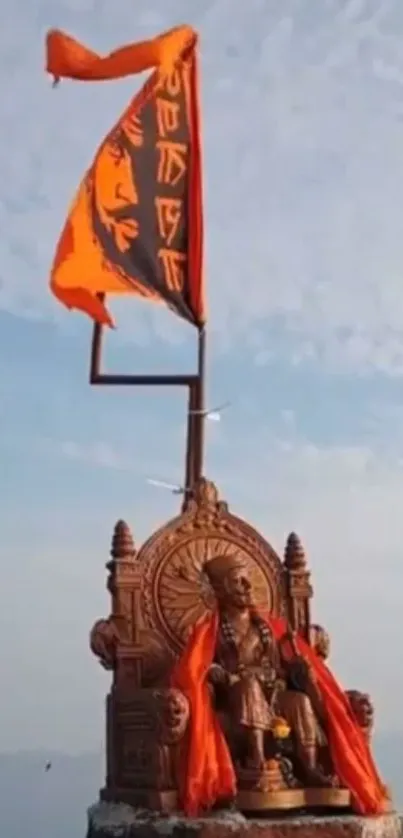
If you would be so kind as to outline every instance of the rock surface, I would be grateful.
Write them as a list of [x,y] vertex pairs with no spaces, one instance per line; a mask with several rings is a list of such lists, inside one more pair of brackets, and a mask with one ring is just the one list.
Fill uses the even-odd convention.
[[395,813],[373,818],[362,818],[355,816],[325,816],[321,817],[307,816],[292,817],[288,816],[278,819],[246,819],[242,814],[231,811],[215,812],[205,818],[197,819],[188,819],[180,815],[166,817],[141,810],[136,810],[126,805],[101,802],[96,804],[89,809],[87,838],[403,838],[403,818]]

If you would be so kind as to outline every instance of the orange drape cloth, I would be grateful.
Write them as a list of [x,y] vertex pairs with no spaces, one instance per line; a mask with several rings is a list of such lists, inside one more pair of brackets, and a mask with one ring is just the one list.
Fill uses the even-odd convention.
[[[236,789],[236,781],[228,748],[218,722],[215,717],[206,680],[207,673],[214,657],[218,627],[218,615],[214,614],[205,618],[196,625],[182,656],[177,663],[172,674],[171,684],[185,693],[189,700],[191,710],[189,734],[186,749],[183,753],[181,804],[190,816],[210,806],[217,800],[233,795]],[[364,815],[375,815],[387,811],[389,804],[387,791],[379,777],[369,749],[361,730],[354,719],[346,696],[325,664],[315,653],[304,640],[298,637],[296,643],[298,651],[311,665],[321,692],[327,717],[327,734],[334,767],[343,787],[350,789],[353,808],[358,813]],[[263,615],[276,640],[280,639],[288,629],[284,620]]]
[[182,691],[188,698],[190,705],[189,733],[186,750],[182,753],[183,765],[179,776],[181,803],[183,809],[190,816],[196,816],[202,809],[211,807],[217,800],[233,797],[236,789],[236,780],[231,758],[227,744],[213,709],[207,682],[207,674],[214,657],[218,626],[218,618],[215,614],[197,624],[181,657],[175,666],[171,676],[171,685]]
[[[108,293],[137,294],[149,299],[162,300],[162,295],[135,278],[136,265],[133,266],[134,275],[127,280],[118,266],[108,263],[91,225],[89,207],[94,193],[97,206],[113,207],[118,188],[122,190],[122,180],[129,202],[137,203],[129,158],[123,152],[119,161],[108,149],[108,137],[97,153],[93,164],[80,186],[58,243],[52,270],[50,286],[53,293],[66,307],[82,310],[99,323],[114,326],[113,321],[103,301],[103,296]],[[117,79],[152,69],[155,73],[134,99],[119,122],[135,135],[136,117],[146,99],[152,95],[156,82],[163,84],[178,66],[184,68],[184,63],[195,49],[198,41],[197,33],[190,26],[179,26],[151,40],[127,45],[105,56],[99,55],[59,29],[48,32],[46,42],[46,70],[57,81],[64,77],[88,82]],[[192,151],[189,157],[189,209],[190,231],[188,245],[188,304],[195,323],[199,326],[205,322],[202,269],[203,233],[201,186],[201,152],[200,148],[197,62],[194,55],[187,65],[186,97]],[[134,221],[120,220],[121,250],[125,251],[128,239],[133,235]]]

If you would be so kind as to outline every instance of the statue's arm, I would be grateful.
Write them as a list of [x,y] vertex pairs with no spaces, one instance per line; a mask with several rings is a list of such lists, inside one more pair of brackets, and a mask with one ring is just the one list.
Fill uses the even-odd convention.
[[227,688],[232,686],[239,681],[243,677],[242,668],[240,668],[238,672],[234,673],[229,671],[221,664],[215,662],[210,666],[207,677],[208,682],[214,690],[215,687],[222,687]]

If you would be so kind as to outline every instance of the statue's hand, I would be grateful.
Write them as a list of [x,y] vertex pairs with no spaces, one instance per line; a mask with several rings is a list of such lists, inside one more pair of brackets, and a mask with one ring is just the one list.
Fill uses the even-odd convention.
[[312,680],[311,670],[306,660],[302,657],[298,656],[288,663],[286,667],[287,680],[294,688],[303,691],[307,690]]
[[221,665],[217,664],[211,664],[208,674],[208,680],[215,686],[224,686],[228,685],[229,681],[229,674]]
[[261,667],[257,666],[249,665],[251,666],[246,666],[240,665],[238,669],[238,680],[248,680],[257,678],[259,681],[262,675],[262,671]]

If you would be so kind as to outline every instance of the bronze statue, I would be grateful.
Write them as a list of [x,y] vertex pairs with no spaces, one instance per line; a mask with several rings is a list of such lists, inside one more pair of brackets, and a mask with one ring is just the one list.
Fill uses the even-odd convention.
[[252,769],[263,770],[266,762],[265,737],[271,732],[275,718],[284,716],[292,732],[300,769],[304,774],[303,779],[311,785],[328,786],[335,782],[325,775],[318,764],[318,746],[324,742],[321,727],[324,720],[323,707],[311,673],[297,655],[291,664],[283,659],[280,645],[271,634],[266,622],[254,611],[247,565],[243,557],[235,554],[214,558],[206,565],[206,572],[218,601],[220,616],[219,638],[214,661],[209,674],[210,680],[222,695],[225,690],[224,706],[228,713],[227,729],[233,752],[237,756],[236,739],[246,740],[247,762]]
[[232,799],[241,810],[264,812],[298,809],[350,808],[361,814],[377,814],[389,807],[388,794],[377,774],[368,746],[374,713],[369,697],[356,691],[343,693],[326,664],[330,644],[327,632],[310,621],[312,589],[303,546],[294,532],[288,538],[283,562],[259,532],[229,511],[213,484],[202,479],[180,515],[155,532],[140,549],[136,549],[129,528],[121,520],[115,527],[107,585],[112,601],[110,617],[96,622],[90,637],[91,648],[105,668],[112,669],[113,681],[107,700],[107,777],[101,798],[167,812],[183,809],[189,816]]

